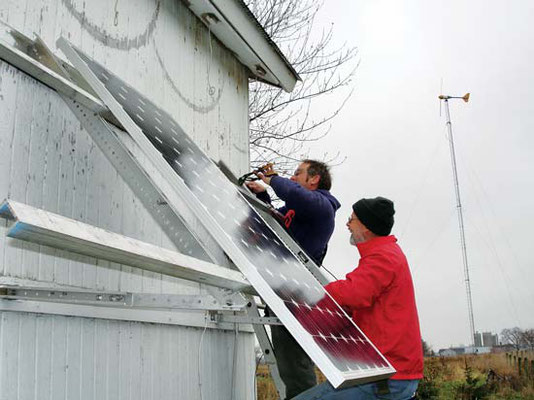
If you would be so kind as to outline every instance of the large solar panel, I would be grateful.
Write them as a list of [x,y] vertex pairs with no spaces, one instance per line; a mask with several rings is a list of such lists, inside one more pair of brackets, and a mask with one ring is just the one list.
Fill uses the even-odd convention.
[[63,40],[59,40],[61,48],[129,133],[150,158],[160,159],[162,169],[167,169],[181,179],[176,180],[177,191],[182,195],[198,218],[212,234],[229,256],[313,360],[334,387],[344,387],[359,383],[386,378],[395,372],[393,368],[348,316],[329,296],[320,284],[261,217],[217,167],[181,128],[173,118],[115,75]]

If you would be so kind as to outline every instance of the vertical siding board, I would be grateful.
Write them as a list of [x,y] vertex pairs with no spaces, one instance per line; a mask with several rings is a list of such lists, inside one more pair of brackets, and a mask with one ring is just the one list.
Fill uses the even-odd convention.
[[[101,190],[102,196],[100,197],[98,206],[100,211],[99,218],[99,226],[115,232],[121,232],[121,217],[120,200],[122,197],[122,191],[124,186],[116,171],[112,169],[105,171],[102,168],[101,172],[103,175]],[[118,264],[102,260],[97,261],[96,276],[96,287],[101,290],[110,289],[109,284],[110,275],[108,270],[112,269],[121,268]],[[118,280],[114,289],[118,289]]]
[[77,400],[81,398],[82,362],[82,329],[83,319],[79,318],[68,318],[66,322],[67,326],[66,360],[66,399],[71,400]]
[[[10,174],[7,172],[10,171],[12,160],[12,150],[14,138],[15,126],[15,114],[18,92],[17,77],[18,73],[15,68],[0,60],[0,158],[0,201],[8,197],[10,182]],[[7,250],[9,242],[3,233],[0,238],[0,244],[2,264],[0,268],[3,276],[7,273],[6,269],[8,264],[8,256],[12,250]],[[2,220],[2,224],[7,226],[7,222]]]
[[36,346],[35,339],[36,319],[35,315],[29,314],[20,316],[19,333],[19,340],[20,346],[19,355],[18,378],[17,376],[18,390],[18,398],[23,399],[29,399],[33,398],[35,387],[35,378],[34,373]]
[[[71,125],[68,120],[69,116],[65,107],[60,111],[58,111],[57,116],[60,121],[60,125],[56,127],[60,131],[59,146],[59,162],[57,180],[58,178],[57,207],[57,212],[62,215],[69,217],[72,215],[73,189],[73,171],[75,167],[75,138],[73,134],[69,129]],[[55,261],[54,272],[54,281],[61,284],[69,285],[71,274],[69,253],[66,251],[58,251],[58,256]]]
[[59,11],[58,7],[60,3],[57,1],[41,0],[39,8],[39,23],[33,27],[34,31],[52,48],[55,46],[55,42],[58,36],[56,32],[57,32],[58,23],[57,20]]
[[35,338],[36,344],[35,380],[35,393],[34,397],[36,400],[48,398],[51,391],[52,373],[52,333],[53,317],[41,315],[37,315],[36,320]]
[[131,359],[130,367],[130,382],[129,380],[130,398],[133,400],[139,400],[147,398],[144,395],[142,391],[143,386],[142,381],[143,367],[144,361],[142,347],[142,336],[143,324],[139,323],[132,323],[130,346],[130,361]]
[[151,340],[151,326],[147,324],[143,324],[141,331],[141,343],[140,347],[141,355],[141,388],[142,398],[153,398],[153,376],[152,359],[153,343]]
[[[72,15],[67,8],[67,2],[60,0],[51,0],[58,4],[57,18],[56,22],[57,26],[56,32],[58,32],[58,36],[61,36],[66,38],[74,43],[76,43],[81,46],[83,41],[82,40],[82,29],[81,25]],[[50,43],[55,49],[57,37],[51,40]],[[78,6],[81,2],[72,0],[71,2]]]
[[67,368],[66,358],[67,332],[67,317],[56,316],[53,320],[52,327],[52,352],[51,356],[52,360],[51,372],[51,386],[50,399],[64,399],[66,394],[66,380],[67,376],[66,372]]
[[182,338],[188,333],[186,329],[181,330],[169,328],[169,349],[168,353],[169,363],[169,371],[172,371],[172,374],[169,374],[171,383],[171,387],[169,391],[169,398],[174,399],[179,398],[178,394],[187,394],[181,382],[181,378],[179,366],[179,356],[178,354]]
[[[67,151],[68,156],[64,165],[65,169],[68,169],[68,175],[65,170],[64,191],[59,192],[65,196],[60,201],[64,199],[64,204],[60,204],[65,207],[63,214],[75,219],[83,220],[78,213],[83,213],[77,204],[84,195],[86,191],[84,182],[79,179],[78,174],[83,164],[83,141],[84,135],[78,132],[79,120],[65,107],[62,108],[64,119],[64,132],[66,141]],[[68,270],[68,285],[78,286],[82,286],[83,272],[81,268],[81,262],[85,258],[76,254],[69,253],[67,266]],[[65,156],[65,150],[62,155]]]
[[162,353],[160,353],[159,348],[159,344],[161,341],[161,333],[162,329],[156,325],[152,323],[151,329],[152,350],[150,354],[151,355],[152,385],[152,398],[159,399],[163,398],[167,396],[167,392],[162,384],[163,380],[162,377],[163,371],[161,367],[161,362],[160,362]]
[[95,330],[96,320],[90,319],[82,319],[81,332],[81,383],[80,388],[82,400],[93,400],[97,398],[95,395],[95,386],[100,383],[95,380],[95,360],[96,356],[95,341]]
[[7,0],[7,6],[5,22],[10,25],[13,26],[22,31],[24,30],[24,25],[26,5],[27,1],[21,0],[22,1],[12,0]]
[[[88,159],[86,172],[86,180],[87,188],[85,200],[85,212],[86,222],[92,225],[99,226],[99,214],[98,199],[101,197],[99,192],[101,183],[101,179],[104,179],[104,175],[99,173],[101,168],[109,166],[109,162],[93,141],[91,139],[88,151]],[[92,260],[90,265],[84,265],[83,272],[83,286],[89,288],[96,288],[96,260]],[[80,134],[88,135],[86,131],[80,125],[79,130]]]
[[[23,74],[17,74],[21,78],[17,80],[18,86],[16,101],[16,107],[14,111],[13,139],[11,150],[11,163],[9,171],[10,182],[7,197],[18,201],[25,202],[28,183],[29,170],[30,136],[30,129],[32,122],[32,112],[35,88],[32,80]],[[6,249],[5,268],[6,275],[17,276],[23,276],[24,268],[23,270],[24,255],[23,250],[24,246],[21,241],[16,240],[12,240]]]
[[131,364],[131,360],[130,356],[131,352],[131,333],[134,323],[125,323],[120,326],[119,331],[119,343],[120,347],[119,356],[119,374],[118,378],[119,384],[119,394],[117,398],[123,400],[130,399],[130,386]]
[[[161,293],[161,283],[162,275],[154,272],[142,270],[141,273],[142,277],[141,281],[142,285],[142,291],[149,293]],[[144,235],[143,233],[144,240],[150,243],[161,245],[162,230],[152,229],[151,225],[155,223],[144,218],[143,219],[144,214],[137,214],[141,217],[138,223],[143,227]],[[129,206],[132,206],[134,202],[128,201],[122,203]],[[137,273],[140,271],[136,271]]]
[[[199,385],[199,376],[201,373],[199,361],[201,356],[200,340],[202,331],[194,328],[190,328],[187,333],[185,343],[187,344],[179,349],[179,356],[181,364],[180,367],[183,372],[182,379],[187,389],[187,393],[190,393],[192,399],[198,399],[202,398],[200,394],[204,391]],[[190,369],[193,373],[192,379],[188,380],[184,378],[187,376],[187,367],[184,362],[187,356],[187,348],[191,352],[190,357],[191,355]]]
[[[26,203],[36,206],[42,207],[43,194],[44,170],[46,153],[45,151],[48,133],[47,130],[47,120],[41,117],[50,113],[50,98],[51,92],[48,88],[39,86],[32,84],[32,90],[35,91],[34,102],[32,109],[31,122],[29,129],[29,163],[27,179],[28,183],[26,195]],[[40,246],[29,242],[23,242],[24,255],[22,276],[33,280],[38,279],[40,266]]]
[[106,339],[108,343],[107,350],[107,366],[106,370],[107,378],[107,387],[106,394],[108,399],[118,399],[120,391],[120,358],[121,350],[120,333],[121,327],[125,325],[123,322],[113,321],[108,321],[106,331],[107,329]]
[[[122,291],[142,292],[142,270],[124,265],[121,269],[120,280],[119,286]],[[121,228],[122,232],[127,236],[135,237],[135,233],[136,233],[143,238],[140,240],[146,240],[146,234],[145,236],[146,229],[152,229],[150,225],[146,227],[142,225],[141,230],[139,225],[140,221],[136,218],[124,218]],[[141,208],[137,201],[129,201],[129,197],[125,197],[122,203],[125,215],[141,215]],[[151,224],[156,224],[153,220]],[[125,186],[125,191],[128,190]]]
[[94,395],[96,399],[108,399],[107,395],[108,379],[108,350],[109,352],[108,324],[108,320],[95,320],[95,351],[94,355],[95,359],[95,393]]
[[[90,146],[92,141],[88,134],[84,131],[80,130],[79,122],[73,114],[69,113],[66,117],[69,121],[69,128],[76,139],[74,147],[75,153],[75,166],[73,172],[73,203],[72,218],[85,222],[86,220],[86,201],[87,193],[90,189],[87,184],[87,172],[89,164],[89,158]],[[93,258],[72,253],[70,267],[70,284],[76,286],[83,287],[84,283],[84,273],[88,264],[90,268],[94,268],[92,263]]]
[[3,198],[7,197],[10,182],[9,175],[4,172],[10,170],[12,151],[12,145],[14,138],[15,115],[17,95],[17,81],[16,77],[17,73],[15,68],[0,60],[0,121],[3,121],[0,125],[0,166],[2,173],[0,176],[0,194]]
[[173,349],[172,327],[167,326],[159,329],[160,337],[158,341],[158,352],[157,357],[159,370],[157,376],[158,380],[157,385],[157,392],[158,398],[167,398],[169,399],[176,398],[177,393],[174,386],[172,377],[174,374],[172,367],[171,360]]
[[[204,337],[201,354],[202,363],[200,377],[203,390],[203,397],[212,399],[215,393],[214,387],[218,386],[218,374],[214,374],[211,368],[212,364],[211,360],[218,359],[217,367],[223,369],[227,369],[225,364],[226,362],[226,357],[221,357],[220,351],[216,351],[221,349],[221,342],[224,342],[225,333],[213,337],[210,330],[206,330],[204,333]],[[219,396],[224,399],[225,389],[230,385],[225,385],[219,388]]]
[[[61,145],[63,118],[63,103],[57,95],[50,95],[50,112],[46,115],[47,133],[47,140],[45,148],[45,162],[43,168],[43,188],[41,204],[44,209],[57,213],[59,212],[58,202],[59,184],[59,175],[61,155]],[[66,254],[49,247],[41,247],[42,252],[39,275],[39,279],[48,282],[54,281],[55,277],[55,266],[60,256]]]
[[0,319],[1,329],[1,343],[0,345],[2,358],[0,378],[0,385],[1,389],[0,394],[2,400],[9,400],[18,398],[18,384],[17,380],[18,376],[19,360],[19,320],[20,318],[18,314],[3,312]]

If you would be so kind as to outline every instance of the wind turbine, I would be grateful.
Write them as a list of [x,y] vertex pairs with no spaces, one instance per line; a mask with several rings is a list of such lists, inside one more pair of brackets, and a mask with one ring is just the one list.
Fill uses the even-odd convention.
[[462,255],[464,270],[464,277],[467,297],[469,322],[471,335],[470,344],[474,344],[475,328],[473,312],[472,297],[469,272],[469,268],[465,236],[463,216],[458,178],[457,167],[450,114],[449,107],[449,99],[461,99],[466,103],[469,101],[470,93],[467,93],[463,96],[459,96],[439,95],[438,98],[445,103],[446,123],[448,129],[451,158],[456,199],[456,206],[457,210],[460,236]]

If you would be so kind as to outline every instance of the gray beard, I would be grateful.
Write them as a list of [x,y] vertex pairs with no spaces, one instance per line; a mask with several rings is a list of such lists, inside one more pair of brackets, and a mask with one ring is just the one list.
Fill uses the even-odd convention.
[[349,241],[352,246],[356,246],[356,242],[352,234],[350,234],[350,238]]

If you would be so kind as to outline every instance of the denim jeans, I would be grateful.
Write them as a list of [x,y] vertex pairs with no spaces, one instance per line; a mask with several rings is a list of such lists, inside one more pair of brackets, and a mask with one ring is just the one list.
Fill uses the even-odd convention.
[[376,383],[370,383],[337,390],[332,387],[327,381],[306,391],[295,397],[293,400],[375,400],[408,400],[413,398],[418,386],[419,380],[392,380],[388,380],[389,394],[378,394],[378,388]]

